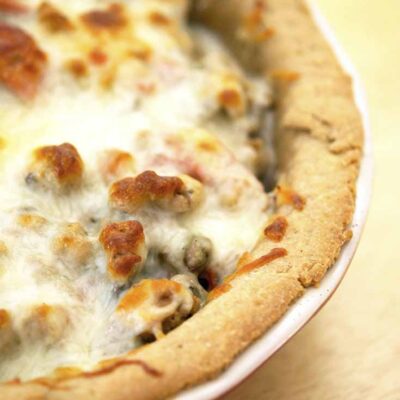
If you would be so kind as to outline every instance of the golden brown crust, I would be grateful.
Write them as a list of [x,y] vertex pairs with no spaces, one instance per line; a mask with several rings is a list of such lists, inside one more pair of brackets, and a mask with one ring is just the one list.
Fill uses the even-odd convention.
[[[289,188],[305,200],[303,211],[283,201],[277,210],[277,214],[286,216],[288,227],[278,246],[287,250],[287,254],[230,282],[233,288],[210,303],[191,319],[159,341],[139,349],[128,356],[128,360],[138,360],[161,373],[157,376],[151,375],[140,364],[121,365],[102,375],[53,381],[47,386],[41,383],[11,384],[3,386],[2,399],[24,398],[35,393],[37,399],[124,399],[128,398],[155,399],[164,398],[186,387],[211,378],[232,362],[233,358],[280,318],[288,308],[303,292],[305,287],[320,281],[328,268],[333,264],[347,238],[354,208],[355,186],[362,146],[362,125],[352,97],[351,81],[340,68],[332,52],[313,23],[303,2],[295,0],[268,0],[265,25],[275,33],[246,45],[247,37],[238,35],[240,25],[253,10],[251,5],[263,2],[236,0],[203,1],[200,8],[204,20],[223,35],[244,61],[256,60],[257,64],[248,65],[275,77],[277,92],[278,124],[279,185]],[[277,247],[275,242],[263,237],[245,263],[258,259]],[[257,57],[250,57],[253,51],[257,51]]]

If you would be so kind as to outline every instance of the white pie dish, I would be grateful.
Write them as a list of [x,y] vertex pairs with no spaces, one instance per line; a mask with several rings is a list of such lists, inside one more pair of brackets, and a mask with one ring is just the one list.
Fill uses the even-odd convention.
[[369,125],[366,100],[363,88],[359,78],[353,66],[339,45],[334,35],[323,17],[313,4],[309,4],[316,22],[335,52],[343,67],[353,79],[355,100],[362,115],[364,127],[364,152],[357,184],[357,194],[355,211],[352,224],[353,237],[344,247],[338,259],[328,272],[325,277],[317,288],[309,288],[306,292],[288,311],[277,323],[238,357],[232,365],[216,378],[201,385],[185,391],[174,397],[175,400],[208,400],[218,398],[239,384],[263,364],[316,314],[331,297],[341,282],[351,262],[357,248],[367,216],[372,187],[372,143]]

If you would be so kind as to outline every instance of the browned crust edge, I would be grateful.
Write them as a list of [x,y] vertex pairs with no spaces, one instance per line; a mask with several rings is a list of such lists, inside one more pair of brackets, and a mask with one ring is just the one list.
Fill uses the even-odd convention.
[[[303,292],[305,287],[319,282],[336,259],[343,245],[350,237],[349,225],[352,219],[355,199],[355,185],[362,151],[363,133],[361,120],[354,103],[350,78],[343,72],[331,50],[318,30],[301,0],[268,0],[267,5],[267,24],[276,32],[269,40],[250,49],[245,47],[235,35],[244,15],[258,2],[238,0],[199,0],[202,19],[226,37],[243,61],[256,60],[256,64],[249,66],[262,69],[276,80],[279,119],[278,128],[279,182],[301,194],[307,201],[304,210],[287,212],[285,207],[277,212],[285,212],[288,222],[287,233],[278,246],[288,249],[288,255],[235,280],[233,289],[210,303],[194,317],[160,341],[134,352],[114,368],[110,368],[104,373],[55,381],[22,384],[16,383],[2,384],[0,396],[3,400],[14,399],[60,400],[65,399],[161,399],[214,376],[229,364],[235,356],[277,321]],[[255,259],[276,247],[276,243],[262,239],[251,255]],[[282,79],[286,72],[298,79]],[[257,57],[249,57],[255,50]],[[160,373],[149,374],[149,369]]]

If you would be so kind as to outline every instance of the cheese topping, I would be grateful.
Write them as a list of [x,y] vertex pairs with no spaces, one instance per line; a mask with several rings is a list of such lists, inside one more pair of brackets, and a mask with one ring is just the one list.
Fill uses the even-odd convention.
[[247,76],[213,35],[198,28],[188,27],[185,21],[186,2],[182,0],[153,0],[125,2],[55,0],[51,2],[31,1],[24,12],[3,12],[8,6],[0,7],[0,124],[1,147],[0,210],[0,377],[4,380],[16,378],[29,379],[48,374],[58,367],[92,368],[102,359],[122,354],[147,341],[159,339],[192,315],[204,304],[206,293],[199,283],[198,273],[211,271],[220,280],[233,271],[240,256],[255,245],[268,219],[268,198],[256,177],[262,156],[254,144],[254,132],[260,128],[262,111],[271,103],[268,86],[258,78]]

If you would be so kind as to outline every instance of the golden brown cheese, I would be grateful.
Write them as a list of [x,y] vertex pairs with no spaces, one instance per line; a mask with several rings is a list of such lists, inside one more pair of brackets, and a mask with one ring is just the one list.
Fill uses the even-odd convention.
[[16,0],[0,0],[0,12],[15,14],[22,14],[27,12],[28,11],[28,7],[20,2]]
[[66,225],[60,234],[53,239],[52,246],[53,250],[56,255],[66,262],[67,265],[71,264],[74,266],[81,267],[89,262],[93,254],[93,247],[83,226],[79,223],[71,223]]
[[34,184],[38,183],[49,189],[65,189],[80,184],[83,173],[83,162],[78,152],[74,146],[68,143],[54,146],[46,146],[36,149],[33,154],[33,161],[29,168],[29,171],[26,180],[28,184]]
[[86,13],[81,16],[82,21],[88,29],[95,31],[99,31],[116,32],[123,28],[127,25],[128,21],[125,16],[124,11],[122,4],[111,4],[107,9],[103,10],[94,10]]
[[16,343],[17,337],[14,329],[12,325],[12,319],[8,311],[4,309],[0,309],[0,352],[6,351],[11,349],[12,345]]
[[272,37],[275,33],[274,29],[266,26],[265,21],[265,12],[267,8],[266,2],[262,0],[255,1],[252,9],[244,18],[241,29],[242,27],[241,33],[243,38],[257,42],[262,42]]
[[76,79],[80,79],[88,76],[89,71],[87,65],[83,60],[79,59],[71,59],[66,62],[65,65],[66,70],[70,72]]
[[178,177],[160,176],[153,171],[146,171],[133,178],[126,178],[114,183],[110,189],[110,202],[113,208],[129,213],[133,213],[148,203],[154,203],[162,208],[176,212],[186,212],[198,205],[202,195],[202,187],[201,183],[187,176]]
[[250,256],[250,253],[245,253],[238,262],[237,269],[233,274],[224,279],[224,282],[211,291],[208,296],[208,301],[214,300],[216,298],[229,291],[232,287],[231,282],[238,278],[238,277],[251,272],[266,265],[279,258],[285,257],[288,254],[286,249],[282,248],[273,248],[270,252],[252,261],[248,262],[247,261]]
[[173,280],[163,279],[144,279],[126,292],[117,307],[117,312],[123,318],[127,316],[131,313],[137,313],[148,322],[150,329],[149,333],[153,334],[159,339],[162,335],[177,326],[190,316],[191,313],[197,311],[199,304],[193,294],[183,285]]
[[158,26],[167,26],[171,24],[171,21],[169,17],[161,12],[157,11],[153,11],[149,13],[148,18],[151,23]]
[[71,21],[58,9],[49,2],[44,2],[39,5],[38,11],[38,17],[39,21],[45,28],[48,32],[52,33],[65,32],[72,31],[74,27]]
[[38,46],[32,37],[21,29],[4,23],[0,23],[0,82],[17,95],[23,99],[30,100],[36,95],[39,86],[44,76],[47,63],[47,56]]
[[292,189],[286,186],[278,185],[275,190],[277,198],[278,205],[282,205],[286,204],[291,206],[298,211],[302,211],[306,205],[306,201],[304,197],[300,195]]
[[35,214],[23,213],[17,217],[17,224],[24,228],[35,230],[38,230],[46,224],[47,220],[43,217],[39,215]]
[[283,238],[285,235],[288,225],[287,219],[283,216],[277,216],[272,222],[272,223],[267,226],[264,231],[264,235],[269,239],[272,241],[276,242],[280,242]]
[[232,117],[238,117],[243,116],[246,111],[247,105],[247,101],[244,89],[239,79],[234,76],[225,76],[221,78],[222,82],[221,87],[217,95],[217,99],[220,106]]
[[108,257],[108,270],[110,278],[120,283],[125,283],[140,271],[146,259],[147,253],[144,234],[142,225],[137,221],[127,221],[123,222],[118,222],[107,225],[102,231],[100,235],[99,240],[103,247]]
[[103,152],[99,157],[99,169],[102,176],[105,182],[108,183],[117,178],[121,178],[122,176],[126,175],[130,172],[133,172],[134,166],[134,160],[131,154],[127,152],[115,149],[111,149]]

